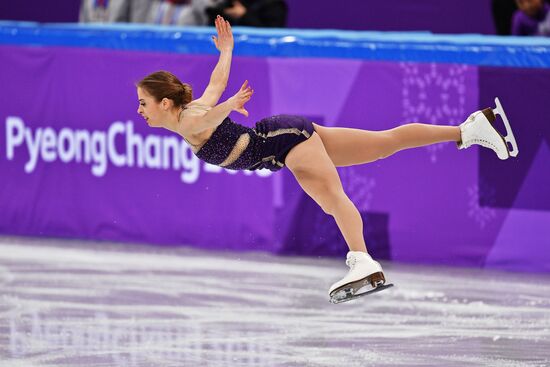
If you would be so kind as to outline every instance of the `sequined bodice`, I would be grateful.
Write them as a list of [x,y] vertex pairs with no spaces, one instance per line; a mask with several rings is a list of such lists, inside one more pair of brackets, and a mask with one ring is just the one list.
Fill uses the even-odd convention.
[[289,115],[275,115],[257,121],[253,129],[234,122],[228,118],[224,119],[202,146],[195,146],[194,153],[200,159],[208,163],[229,169],[238,170],[244,169],[249,170],[255,170],[268,169],[275,172],[285,166],[285,160],[286,156],[294,146],[308,139],[314,132],[313,122],[301,116]]
[[253,149],[262,139],[255,134],[253,129],[244,126],[234,122],[230,118],[226,118],[214,131],[210,137],[195,154],[200,159],[208,163],[228,168],[239,169],[248,168],[239,165],[239,161],[245,161],[249,162],[249,158],[260,158],[258,157],[248,157],[251,155],[257,155],[257,149]]

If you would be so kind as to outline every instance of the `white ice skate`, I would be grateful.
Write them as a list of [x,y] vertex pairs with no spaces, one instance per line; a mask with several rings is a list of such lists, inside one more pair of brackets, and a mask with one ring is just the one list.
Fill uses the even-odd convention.
[[[511,156],[515,158],[518,154],[518,147],[510,125],[498,98],[495,98],[496,108],[487,108],[481,111],[477,111],[470,115],[468,119],[459,126],[461,131],[461,142],[457,143],[458,149],[464,149],[476,144],[480,145],[493,150],[501,160],[507,159]],[[504,123],[508,135],[504,138],[492,125],[496,119],[495,114],[499,114]],[[512,151],[507,144],[507,142],[512,146]]]
[[[329,292],[330,302],[335,303],[343,302],[381,290],[393,286],[393,284],[385,285],[385,278],[381,267],[379,263],[373,260],[369,254],[364,252],[350,251],[347,255],[346,263],[350,268],[348,274],[341,280],[333,284],[330,288]],[[372,289],[361,293],[357,293],[361,288],[371,285]]]

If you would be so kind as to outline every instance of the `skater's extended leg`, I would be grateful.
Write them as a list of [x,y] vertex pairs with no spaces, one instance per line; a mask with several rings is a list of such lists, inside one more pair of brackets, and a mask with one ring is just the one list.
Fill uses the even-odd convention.
[[334,165],[338,167],[369,163],[389,156],[401,150],[444,142],[459,142],[461,138],[460,128],[456,126],[443,126],[417,123],[413,123],[382,131],[372,131],[349,128],[325,127],[315,124],[315,130],[321,138],[328,154]]
[[285,164],[291,171],[304,191],[329,215],[333,216],[348,246],[351,251],[367,251],[363,235],[363,223],[359,212],[344,191],[337,170],[327,154],[319,135],[314,133],[308,140],[293,148],[286,157]]

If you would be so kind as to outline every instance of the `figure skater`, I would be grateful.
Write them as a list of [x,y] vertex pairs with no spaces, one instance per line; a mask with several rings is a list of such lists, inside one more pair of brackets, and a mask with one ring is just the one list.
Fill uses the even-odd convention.
[[[254,128],[246,127],[232,121],[228,116],[233,111],[249,116],[245,106],[254,93],[246,80],[237,93],[222,103],[217,103],[226,87],[229,76],[234,43],[230,23],[218,16],[215,21],[217,36],[212,38],[221,55],[211,75],[209,84],[200,98],[193,99],[191,86],[183,83],[174,75],[166,71],[154,72],[136,84],[139,101],[138,112],[151,127],[161,127],[179,134],[190,146],[196,156],[203,161],[229,169],[240,170],[268,169],[275,172],[286,166],[292,173],[303,190],[328,214],[333,216],[349,248],[346,263],[350,269],[346,277],[330,286],[329,295],[331,302],[346,301],[359,295],[357,291],[365,286],[372,286],[371,292],[384,285],[385,279],[381,265],[368,254],[363,234],[363,224],[359,211],[343,190],[336,167],[352,166],[372,162],[389,156],[401,150],[444,142],[455,142],[460,150],[476,144],[492,149],[501,160],[517,154],[517,148],[506,119],[508,136],[504,139],[491,124],[495,119],[495,112],[505,118],[497,100],[497,108],[474,112],[461,126],[437,126],[429,124],[412,123],[383,131],[370,131],[357,129],[319,126],[303,116],[279,115],[265,118],[256,123]],[[507,141],[515,147],[510,153]]]

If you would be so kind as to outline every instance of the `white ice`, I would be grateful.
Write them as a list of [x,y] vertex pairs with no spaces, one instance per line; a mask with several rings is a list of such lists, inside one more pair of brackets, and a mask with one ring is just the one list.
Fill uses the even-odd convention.
[[473,269],[415,266],[393,263],[383,263],[387,277],[396,287],[351,302],[335,305],[328,302],[327,288],[346,273],[344,259],[281,257],[259,253],[209,252],[189,248],[4,237],[0,241],[0,366],[331,366],[550,366],[550,276],[494,272]]

